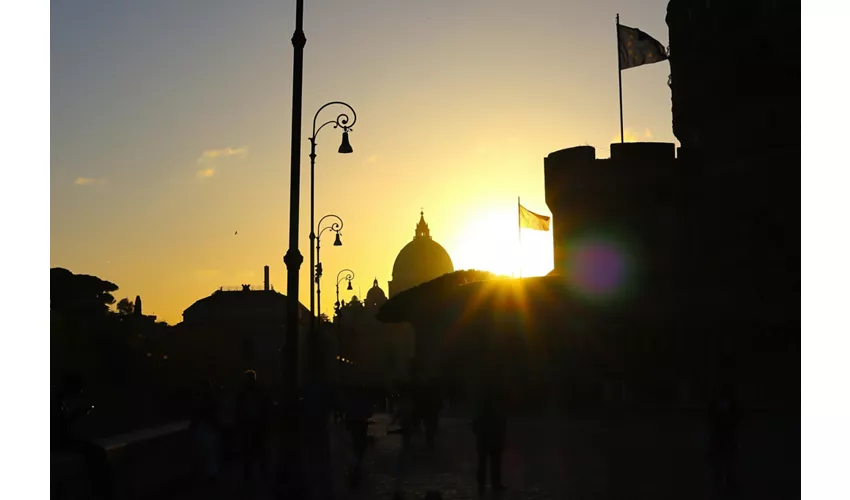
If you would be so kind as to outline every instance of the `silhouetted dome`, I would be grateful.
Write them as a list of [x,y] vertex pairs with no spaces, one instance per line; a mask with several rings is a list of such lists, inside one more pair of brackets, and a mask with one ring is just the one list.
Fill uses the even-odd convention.
[[392,273],[393,280],[390,284],[390,296],[417,285],[454,271],[453,263],[447,251],[438,243],[431,238],[428,226],[424,219],[424,213],[420,213],[421,217],[416,229],[416,233],[412,241],[403,247],[395,261]]
[[367,306],[379,306],[386,302],[387,298],[385,293],[379,286],[378,281],[376,278],[373,282],[373,287],[368,290],[365,301]]

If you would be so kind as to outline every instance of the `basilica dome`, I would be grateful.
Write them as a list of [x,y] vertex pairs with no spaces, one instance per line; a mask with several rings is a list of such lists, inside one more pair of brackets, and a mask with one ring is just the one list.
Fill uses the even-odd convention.
[[368,290],[365,300],[365,305],[368,307],[378,307],[382,305],[388,300],[383,290],[379,286],[377,278],[374,279],[372,288]]
[[441,276],[454,271],[453,263],[447,251],[438,243],[431,238],[428,225],[424,219],[424,213],[420,213],[420,220],[416,227],[416,231],[413,240],[403,247],[396,258],[392,272],[392,280],[389,284],[389,296],[391,297],[403,291]]

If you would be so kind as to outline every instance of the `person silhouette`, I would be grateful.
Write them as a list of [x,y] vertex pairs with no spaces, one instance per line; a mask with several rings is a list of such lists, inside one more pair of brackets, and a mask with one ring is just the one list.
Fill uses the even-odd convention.
[[391,425],[399,425],[398,433],[402,435],[403,450],[409,450],[416,421],[413,398],[411,393],[411,389],[409,385],[405,385],[400,388],[398,398],[393,416],[391,420]]
[[504,402],[494,387],[485,387],[477,402],[475,416],[473,420],[473,430],[476,436],[476,441],[478,460],[477,480],[480,492],[485,489],[487,481],[487,467],[489,462],[491,487],[495,491],[501,491],[505,489],[501,481],[501,458],[505,443],[507,422]]
[[55,389],[53,395],[51,422],[51,452],[75,453],[81,455],[85,461],[94,497],[100,499],[112,499],[112,486],[107,454],[103,448],[79,437],[73,431],[74,424],[92,412],[95,406],[82,404],[82,396],[84,389],[84,384],[82,378],[74,374],[69,374],[64,377],[62,382]]
[[729,384],[725,384],[717,390],[709,404],[710,446],[710,456],[714,470],[715,484],[722,491],[728,491],[734,487],[734,477],[737,442],[738,410],[733,387]]
[[442,398],[437,379],[428,384],[423,392],[423,400],[421,408],[422,414],[422,419],[425,432],[427,447],[432,451],[435,446],[435,437],[438,425],[439,418],[439,414],[442,409]]
[[203,467],[203,475],[210,480],[215,479],[219,473],[220,441],[218,414],[218,404],[212,381],[206,380],[203,385],[200,395],[194,407],[190,424],[190,428],[197,445]]
[[368,441],[368,430],[369,420],[373,414],[371,401],[366,392],[362,387],[354,387],[350,401],[350,406],[346,414],[346,425],[350,434],[355,461],[352,469],[351,480],[352,487],[360,486],[362,463]]
[[266,472],[266,458],[264,450],[267,433],[268,419],[270,408],[270,403],[267,396],[257,382],[257,373],[252,370],[244,371],[242,387],[237,400],[237,425],[242,447],[243,473],[243,481],[252,479],[256,465],[260,466],[262,471]]

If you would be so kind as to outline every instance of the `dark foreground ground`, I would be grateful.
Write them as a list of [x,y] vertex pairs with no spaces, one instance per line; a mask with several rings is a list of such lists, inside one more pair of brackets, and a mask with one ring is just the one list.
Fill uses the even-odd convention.
[[[799,420],[763,415],[747,419],[741,427],[738,493],[733,496],[720,496],[712,489],[712,477],[707,458],[707,437],[704,423],[695,417],[666,415],[632,416],[628,418],[591,416],[566,418],[548,417],[513,418],[509,422],[508,446],[503,458],[504,482],[509,489],[499,496],[487,490],[482,497],[510,500],[575,499],[706,499],[712,498],[775,499],[799,497]],[[377,415],[370,431],[375,437],[374,445],[368,449],[364,466],[364,482],[357,492],[348,491],[345,475],[347,437],[341,427],[332,425],[333,479],[338,498],[389,500],[396,488],[402,488],[406,498],[423,498],[427,490],[438,490],[445,500],[479,498],[475,477],[476,461],[474,440],[467,417],[443,417],[435,452],[425,450],[423,435],[415,435],[412,456],[400,463],[401,437],[386,434],[388,419],[387,415]],[[230,468],[218,484],[186,490],[168,496],[182,500],[216,498],[273,498],[268,481],[259,480],[247,485],[240,482],[237,469]]]

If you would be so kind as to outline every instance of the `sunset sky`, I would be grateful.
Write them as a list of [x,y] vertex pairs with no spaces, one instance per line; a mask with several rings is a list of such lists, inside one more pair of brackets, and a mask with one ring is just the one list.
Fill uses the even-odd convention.
[[[667,44],[666,0],[526,0],[307,0],[305,4],[305,48],[301,228],[302,275],[300,301],[309,305],[309,135],[314,112],[325,102],[342,99],[359,113],[351,138],[354,154],[338,155],[340,132],[326,127],[317,138],[316,214],[336,213],[344,219],[343,248],[332,247],[332,236],[323,241],[323,311],[332,312],[336,271],[348,267],[355,271],[354,292],[364,294],[376,277],[386,291],[396,253],[412,239],[422,206],[433,238],[447,249],[457,269],[477,268],[508,274],[518,271],[516,196],[531,210],[549,215],[544,196],[543,158],[552,151],[585,143],[596,146],[599,157],[607,157],[609,144],[619,139],[615,16]],[[115,298],[142,296],[146,313],[175,324],[185,308],[220,287],[262,283],[262,267],[268,263],[274,288],[285,293],[286,271],[281,259],[287,248],[294,1],[268,0],[74,0],[51,0],[51,264],[112,281],[120,287]],[[668,62],[623,71],[626,139],[672,142]],[[544,274],[553,268],[551,233],[523,233],[522,265],[525,276]],[[333,119],[336,109],[327,109],[321,118]]]

